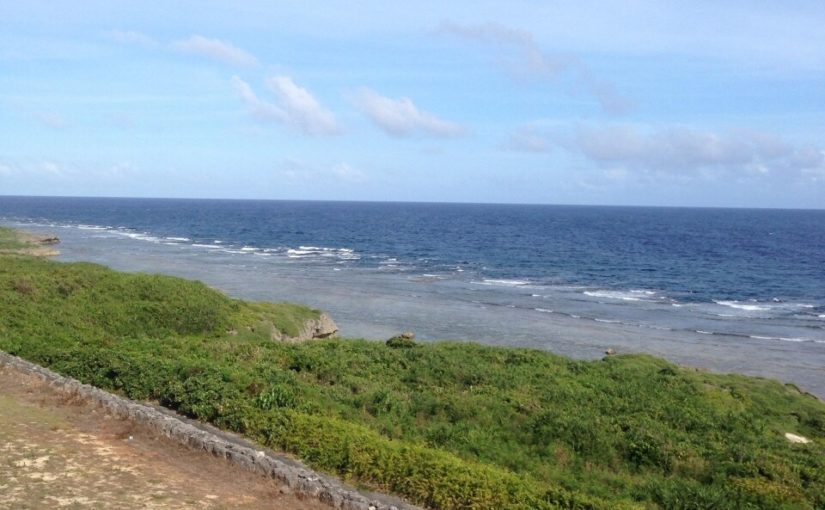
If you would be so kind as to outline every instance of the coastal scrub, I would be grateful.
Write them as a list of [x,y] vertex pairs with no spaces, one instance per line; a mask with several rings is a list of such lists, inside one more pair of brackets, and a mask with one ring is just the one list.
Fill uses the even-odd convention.
[[[825,404],[790,385],[755,377],[715,374],[679,366],[647,355],[616,355],[593,361],[577,361],[541,351],[449,342],[397,344],[350,339],[291,343],[272,341],[272,327],[288,336],[304,321],[320,313],[298,305],[253,303],[229,298],[201,283],[157,275],[122,273],[88,263],[65,264],[31,257],[0,255],[0,348],[86,382],[141,400],[153,400],[192,417],[244,435],[266,446],[291,452],[313,466],[372,489],[393,492],[430,507],[443,509],[562,508],[825,508]],[[808,438],[809,443],[790,443],[787,433]]]

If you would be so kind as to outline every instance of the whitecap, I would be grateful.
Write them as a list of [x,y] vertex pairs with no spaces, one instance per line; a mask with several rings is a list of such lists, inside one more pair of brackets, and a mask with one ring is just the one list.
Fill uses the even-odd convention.
[[144,233],[140,233],[117,231],[112,231],[112,233],[126,237],[136,240],[157,243],[161,241],[159,238]]
[[770,310],[770,307],[757,304],[752,302],[748,303],[743,303],[739,301],[733,300],[721,300],[717,301],[714,301],[716,304],[736,309],[748,311],[766,311]]
[[810,339],[806,338],[788,337],[775,337],[755,335],[750,335],[750,338],[754,339],[767,340],[777,340],[789,342],[815,342],[819,343],[820,342]]
[[316,250],[309,250],[302,248],[300,249],[288,249],[287,252],[288,256],[299,256],[314,255],[320,253]]
[[642,301],[643,299],[638,293],[621,291],[601,290],[595,291],[584,291],[583,294],[591,297],[612,299],[628,301]]
[[511,287],[529,285],[529,282],[521,280],[501,279],[484,279],[483,281],[479,282],[474,281],[470,283],[482,285],[501,286]]

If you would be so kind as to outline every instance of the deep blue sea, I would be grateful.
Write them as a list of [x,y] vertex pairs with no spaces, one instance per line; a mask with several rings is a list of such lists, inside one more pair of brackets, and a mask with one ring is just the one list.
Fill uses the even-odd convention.
[[0,197],[0,223],[59,234],[63,260],[91,260],[126,270],[153,271],[198,278],[235,296],[255,299],[300,301],[330,311],[345,334],[381,338],[411,328],[423,339],[471,339],[494,344],[536,347],[578,357],[597,357],[605,348],[651,353],[711,369],[765,375],[793,381],[821,396],[825,395],[825,211],[516,205],[78,198]]

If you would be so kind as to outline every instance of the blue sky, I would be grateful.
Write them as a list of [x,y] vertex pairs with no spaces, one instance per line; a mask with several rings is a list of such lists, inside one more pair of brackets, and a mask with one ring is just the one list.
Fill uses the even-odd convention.
[[3,2],[0,6],[0,195],[60,195],[485,202],[825,208],[825,4],[819,1],[429,2],[328,1],[324,2],[89,2]]

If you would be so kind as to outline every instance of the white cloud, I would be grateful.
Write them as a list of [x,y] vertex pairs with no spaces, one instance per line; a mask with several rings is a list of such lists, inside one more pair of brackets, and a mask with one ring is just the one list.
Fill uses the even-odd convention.
[[259,62],[254,56],[230,43],[217,39],[211,39],[198,35],[194,35],[187,39],[178,41],[172,43],[171,47],[176,50],[181,52],[200,55],[224,63],[240,67],[251,67],[258,66]]
[[632,107],[631,102],[619,94],[611,83],[597,78],[586,64],[573,54],[555,53],[543,51],[530,32],[513,29],[496,23],[490,23],[479,25],[461,25],[445,21],[439,28],[440,32],[487,45],[497,50],[501,65],[513,76],[518,79],[537,79],[551,81],[569,79],[573,88],[572,93],[583,93],[593,96],[605,112],[613,114],[627,113]]
[[255,94],[250,85],[235,75],[230,81],[240,97],[247,105],[252,116],[260,120],[269,121],[275,121],[302,133],[315,136],[339,134],[341,130],[333,114],[322,106],[308,90],[297,85],[290,77],[284,76],[271,77],[267,81],[267,85],[276,96],[278,100],[277,104],[272,103],[262,100]]
[[344,162],[342,162],[333,166],[332,173],[341,180],[358,183],[366,180],[366,175],[361,171]]
[[159,46],[158,42],[148,35],[135,31],[131,31],[112,30],[104,33],[104,35],[111,40],[123,44],[132,44],[148,48],[155,48]]
[[98,173],[99,176],[106,178],[124,179],[135,172],[135,168],[130,162],[126,161],[127,162],[117,162],[106,168],[102,168]]
[[44,161],[35,169],[40,173],[41,173],[53,176],[62,176],[64,173],[64,169],[58,163],[51,161]]
[[363,183],[369,180],[367,174],[346,162],[340,162],[330,166],[326,164],[320,165],[307,163],[291,158],[286,158],[276,165],[275,172],[279,179],[297,183],[307,183],[330,182],[341,184],[347,183],[352,184]]
[[299,86],[288,76],[276,76],[268,79],[267,83],[269,87],[278,97],[281,108],[285,111],[289,124],[305,133],[313,135],[327,135],[340,133],[340,129],[333,114],[322,106],[308,90]]
[[260,120],[272,120],[280,122],[286,122],[287,118],[286,114],[281,108],[260,99],[257,96],[248,84],[237,76],[233,76],[230,82],[242,100],[249,108],[250,115]]
[[[141,170],[128,161],[110,162],[99,160],[76,161],[57,159],[26,159],[16,162],[0,162],[0,182],[5,176],[20,183],[37,185],[50,183],[54,185],[68,186],[75,190],[80,190],[91,185],[95,187],[104,182],[126,184],[134,180]],[[54,188],[61,192],[65,188]]]
[[623,124],[616,124],[598,127],[586,126],[571,130],[573,134],[554,132],[542,132],[534,128],[530,132],[535,139],[531,146],[517,147],[512,142],[509,146],[514,149],[529,150],[533,147],[544,147],[547,152],[558,146],[608,170],[612,177],[633,173],[650,175],[693,176],[713,178],[722,174],[748,175],[752,177],[806,175],[814,177],[825,174],[825,151],[809,145],[791,143],[771,133],[748,130],[736,130],[720,133],[675,126],[655,128],[646,128]]
[[394,99],[380,95],[370,89],[362,89],[355,98],[356,106],[380,128],[390,135],[398,137],[406,137],[419,134],[445,138],[458,136],[464,134],[466,130],[459,124],[444,120],[431,113],[418,109],[411,99],[406,97]]

